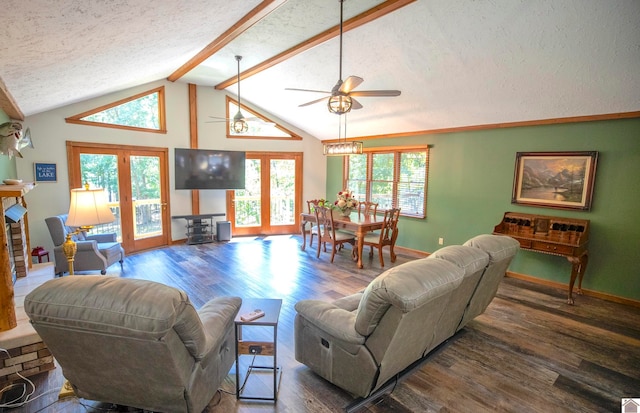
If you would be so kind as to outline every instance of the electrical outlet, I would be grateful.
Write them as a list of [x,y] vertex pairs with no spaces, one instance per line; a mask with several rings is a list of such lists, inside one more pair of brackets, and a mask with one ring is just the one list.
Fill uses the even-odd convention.
[[442,237],[438,238],[438,245],[442,245],[440,246],[444,245],[444,241]]

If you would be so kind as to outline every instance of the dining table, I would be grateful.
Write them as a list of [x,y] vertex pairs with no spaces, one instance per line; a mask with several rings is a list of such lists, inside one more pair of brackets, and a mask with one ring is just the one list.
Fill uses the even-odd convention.
[[[360,215],[353,212],[349,217],[335,214],[333,218],[336,230],[342,229],[354,232],[356,237],[357,265],[358,268],[363,268],[362,257],[364,242],[364,236],[369,232],[382,229],[384,224],[384,220],[382,216],[372,215]],[[313,225],[316,221],[316,216],[312,213],[302,213],[300,221],[302,240],[303,240],[301,248],[304,251],[306,247],[306,233],[305,228],[307,224]],[[390,252],[393,256],[393,245],[390,245]]]

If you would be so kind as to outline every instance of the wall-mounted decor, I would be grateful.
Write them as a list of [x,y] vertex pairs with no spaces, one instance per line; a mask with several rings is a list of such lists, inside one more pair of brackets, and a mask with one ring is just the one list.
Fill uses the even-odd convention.
[[46,163],[34,162],[34,173],[36,182],[57,182],[57,168],[56,163]]
[[516,152],[516,158],[514,182],[512,196],[512,203],[552,208],[567,209],[590,210],[593,192],[598,152],[594,151],[584,151],[580,152]]

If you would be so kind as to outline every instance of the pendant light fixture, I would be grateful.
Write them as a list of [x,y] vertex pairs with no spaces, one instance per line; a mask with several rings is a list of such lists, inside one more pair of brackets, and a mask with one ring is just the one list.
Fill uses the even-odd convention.
[[339,133],[338,142],[334,143],[324,143],[324,155],[331,156],[340,156],[356,154],[363,154],[363,142],[359,141],[347,141],[346,138],[347,130],[346,132],[347,121],[345,113],[344,118],[344,140],[342,140],[342,127],[341,123],[343,116],[340,114],[339,123]]

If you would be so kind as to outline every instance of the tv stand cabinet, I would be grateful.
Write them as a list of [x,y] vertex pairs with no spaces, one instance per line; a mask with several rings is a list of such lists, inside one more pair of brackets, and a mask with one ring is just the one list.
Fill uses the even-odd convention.
[[187,231],[186,233],[187,239],[186,243],[190,245],[208,243],[215,241],[215,235],[213,232],[213,222],[215,217],[224,217],[225,213],[217,213],[215,214],[190,215],[172,216],[173,219],[185,219],[187,222],[186,227]]

